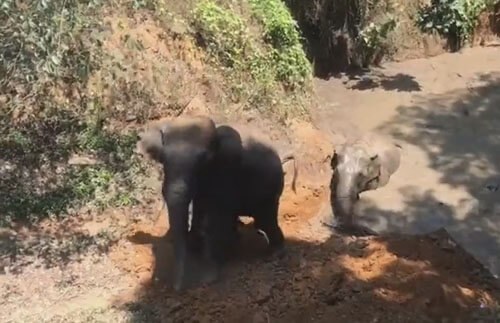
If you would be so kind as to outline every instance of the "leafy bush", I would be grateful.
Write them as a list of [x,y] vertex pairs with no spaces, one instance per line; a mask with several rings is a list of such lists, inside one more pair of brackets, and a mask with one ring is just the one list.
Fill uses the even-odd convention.
[[93,14],[99,5],[98,0],[57,0],[29,1],[1,0],[0,8],[0,92],[7,93],[14,93],[19,92],[19,85],[23,86],[24,92],[28,92],[31,87],[41,88],[44,84],[52,82],[59,78],[63,78],[76,81],[85,81],[91,70],[94,62],[93,55],[99,51],[88,50],[93,37],[89,30],[95,28],[97,23],[96,19],[92,19]]
[[263,23],[264,27],[265,36],[269,42],[271,42],[274,48],[290,47],[300,42],[299,34],[297,30],[298,26],[285,6],[280,1],[270,0],[249,0],[253,14]]
[[370,23],[368,26],[361,30],[359,40],[359,52],[361,63],[361,65],[366,66],[375,63],[377,64],[382,58],[385,53],[388,34],[395,29],[397,24],[395,18],[389,17],[387,21],[381,24]]
[[290,88],[293,89],[302,87],[307,81],[311,74],[311,68],[310,63],[305,55],[302,47],[299,43],[295,45],[285,48],[273,50],[273,63],[275,67],[277,75],[277,78]]
[[432,0],[431,4],[421,9],[417,21],[418,26],[425,32],[437,31],[440,34],[449,38],[454,49],[458,49],[462,47],[474,30],[478,20],[479,15],[486,7],[488,3],[484,0]]
[[[193,23],[200,43],[219,67],[226,71],[225,78],[233,96],[236,101],[243,101],[250,106],[262,109],[262,107],[271,108],[284,102],[284,98],[288,97],[292,101],[296,91],[303,88],[311,74],[311,68],[300,43],[300,39],[296,24],[288,11],[280,1],[271,1],[249,0],[253,14],[262,25],[263,35],[253,33],[246,27],[250,22],[232,10],[221,7],[211,0],[204,0],[197,5],[193,14]],[[292,110],[297,108],[297,99]],[[289,94],[280,93],[287,89]],[[280,111],[281,116],[287,113]]]
[[301,39],[298,29],[298,25],[283,2],[279,0],[249,0],[252,10],[253,15],[263,24],[265,40],[271,44],[273,48],[272,58],[276,67],[278,79],[291,88],[303,86],[311,73],[311,68],[301,44]]
[[[101,80],[101,75],[112,75],[118,68],[112,65],[115,61],[112,54],[106,56],[102,48],[106,35],[102,27],[102,13],[106,13],[99,0],[30,0],[24,1],[0,0],[0,154],[3,160],[0,169],[0,215],[0,226],[7,225],[12,221],[31,219],[35,221],[48,215],[66,215],[84,205],[94,208],[100,208],[112,205],[127,205],[134,201],[140,185],[140,174],[145,168],[132,153],[137,139],[134,132],[122,133],[105,120],[110,114],[110,104],[105,104],[103,92],[116,85],[116,79],[92,87]],[[70,165],[71,156],[78,158],[90,158],[90,165]],[[124,96],[124,91],[117,91],[117,96]]]
[[[10,221],[25,220],[37,220],[48,215],[64,215],[71,209],[75,210],[85,204],[100,208],[112,205],[123,205],[125,200],[129,205],[132,200],[123,194],[130,194],[135,184],[126,182],[135,178],[142,170],[138,162],[138,157],[133,154],[136,140],[135,132],[120,134],[110,132],[91,124],[82,123],[75,112],[69,112],[66,116],[62,113],[43,116],[21,123],[13,124],[9,119],[1,119],[0,124],[0,152],[6,166],[0,169],[2,180],[0,184],[0,201],[1,209],[0,226],[8,225]],[[90,156],[96,163],[86,165],[68,165],[67,161],[71,155],[82,156]]]
[[202,37],[208,52],[219,59],[222,65],[232,68],[243,64],[242,58],[245,56],[245,50],[249,45],[249,36],[243,20],[238,16],[229,10],[222,8],[212,1],[202,1],[196,8],[194,12],[194,18],[195,26]]

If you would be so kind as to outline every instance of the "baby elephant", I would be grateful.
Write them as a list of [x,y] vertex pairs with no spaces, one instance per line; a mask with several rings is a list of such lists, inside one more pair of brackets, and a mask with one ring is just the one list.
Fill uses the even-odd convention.
[[353,211],[355,203],[359,200],[359,194],[364,191],[373,190],[384,186],[388,183],[390,176],[396,172],[400,164],[400,146],[391,144],[383,138],[370,135],[347,143],[337,151],[334,152],[331,162],[333,173],[330,186],[331,192],[331,201],[334,214],[338,221],[341,227],[348,228],[355,226],[353,219]]
[[[218,264],[224,260],[225,249],[235,240],[237,220],[239,215],[248,215],[254,218],[256,227],[265,233],[268,238],[271,249],[279,248],[283,243],[283,234],[277,222],[279,199],[283,190],[284,176],[281,161],[277,153],[269,146],[246,136],[242,138],[239,132],[228,126],[216,127],[211,119],[204,117],[182,117],[158,123],[141,136],[139,150],[164,166],[163,195],[166,203],[174,248],[174,289],[179,290],[185,286],[185,264],[189,236],[195,241],[204,236],[207,240],[205,251],[210,260],[215,262],[215,274]],[[193,203],[191,230],[188,235],[189,204]],[[216,274],[210,276],[209,280],[216,280]]]

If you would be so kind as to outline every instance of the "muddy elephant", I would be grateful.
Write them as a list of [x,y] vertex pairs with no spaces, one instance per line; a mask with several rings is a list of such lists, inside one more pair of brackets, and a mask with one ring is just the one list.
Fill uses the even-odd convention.
[[391,177],[397,170],[400,164],[400,146],[391,143],[385,138],[373,135],[367,135],[359,139],[347,143],[338,150],[334,150],[331,162],[333,173],[330,185],[331,195],[331,202],[335,217],[339,226],[347,227],[351,227],[355,225],[353,217],[353,210],[356,203],[359,198],[359,194],[365,191],[374,190],[382,187],[386,185]]
[[[256,227],[264,232],[269,239],[269,244],[272,249],[279,248],[283,243],[283,235],[277,221],[279,199],[283,190],[284,177],[281,160],[276,152],[269,146],[246,137],[242,139],[238,131],[228,126],[216,127],[211,119],[204,117],[184,117],[158,123],[143,134],[138,145],[139,150],[164,166],[164,178],[162,192],[167,206],[170,229],[174,247],[174,290],[183,289],[186,256],[189,241],[196,241],[204,237],[206,255],[216,266],[224,260],[226,246],[234,242],[238,215],[248,215],[254,217]],[[188,234],[188,214],[191,201],[192,209],[191,230]],[[216,273],[211,280],[216,278]]]
[[198,188],[193,200],[193,218],[191,234],[204,242],[205,254],[208,258],[213,260],[216,270],[226,259],[228,249],[238,240],[237,225],[239,216],[249,216],[253,218],[255,228],[265,236],[269,245],[269,251],[273,252],[282,248],[284,239],[282,231],[278,224],[278,214],[279,202],[284,186],[284,174],[282,165],[288,158],[282,161],[277,153],[269,144],[255,138],[252,134],[225,125],[217,127],[217,138],[219,146],[212,162],[200,172],[199,177]]

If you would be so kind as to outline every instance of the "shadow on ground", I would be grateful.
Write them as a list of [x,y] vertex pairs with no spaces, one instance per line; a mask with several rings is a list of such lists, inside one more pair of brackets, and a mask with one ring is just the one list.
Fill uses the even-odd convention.
[[77,231],[70,225],[61,224],[59,228],[59,232],[55,232],[36,227],[32,227],[28,229],[20,227],[15,230],[0,229],[0,274],[11,273],[21,273],[28,265],[42,266],[46,268],[57,267],[63,268],[72,261],[77,261],[82,257],[90,253],[100,255],[107,253],[116,240],[112,233],[105,230],[92,234]]
[[457,205],[444,205],[434,191],[417,194],[415,188],[410,185],[401,192],[406,197],[404,210],[400,212],[384,211],[367,202],[362,213],[371,218],[372,224],[384,230],[406,230],[420,232],[431,231],[443,226],[470,252],[483,262],[496,274],[500,274],[500,108],[500,75],[496,74],[478,75],[475,83],[466,88],[439,95],[422,97],[411,106],[399,106],[397,116],[378,129],[390,134],[400,142],[416,146],[427,155],[430,167],[439,174],[441,183],[450,187],[466,191],[470,198],[461,199]]
[[[333,234],[325,243],[314,243],[292,239],[287,239],[287,253],[282,257],[263,258],[264,245],[261,236],[247,228],[243,228],[243,238],[235,259],[225,267],[221,281],[212,285],[195,288],[179,293],[172,292],[167,278],[171,272],[171,247],[167,239],[143,233],[136,234],[132,240],[136,243],[152,245],[155,261],[153,282],[140,288],[137,292],[135,301],[116,305],[128,309],[133,315],[132,322],[331,322],[434,322],[443,320],[469,322],[473,315],[491,319],[493,301],[487,290],[493,286],[492,278],[470,257],[458,247],[440,248],[440,244],[449,243],[447,232],[437,232],[431,237],[349,237]],[[204,270],[199,267],[194,270]]]
[[382,69],[376,69],[378,70],[368,71],[365,72],[361,70],[357,72],[347,73],[348,81],[345,82],[350,89],[363,91],[365,90],[382,89],[386,91],[407,92],[417,92],[421,91],[421,87],[414,77],[410,75],[402,73],[398,73],[394,75],[388,75],[384,74]]

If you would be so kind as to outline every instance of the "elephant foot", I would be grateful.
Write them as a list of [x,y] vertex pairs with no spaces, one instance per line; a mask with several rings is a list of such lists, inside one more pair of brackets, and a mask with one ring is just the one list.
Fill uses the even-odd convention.
[[176,292],[178,292],[184,289],[185,288],[184,277],[182,276],[184,276],[181,272],[180,276],[179,274],[176,274],[174,278],[173,287]]
[[275,257],[280,259],[284,258],[287,254],[287,250],[284,244],[281,245],[276,247],[275,247],[271,249],[271,255]]
[[214,283],[218,281],[220,276],[220,266],[216,264],[209,264],[206,269],[204,269],[200,280],[202,284],[210,284]]

